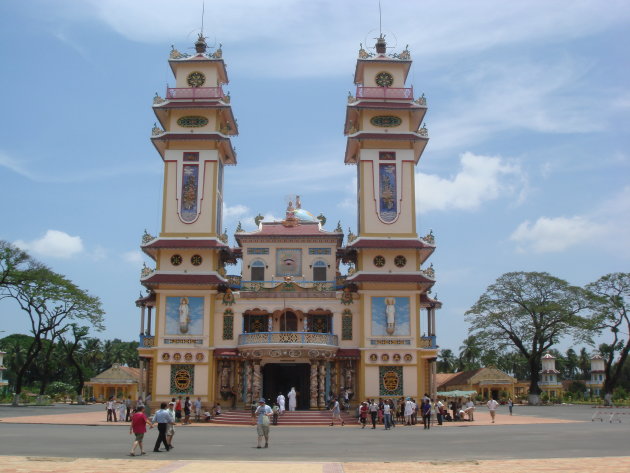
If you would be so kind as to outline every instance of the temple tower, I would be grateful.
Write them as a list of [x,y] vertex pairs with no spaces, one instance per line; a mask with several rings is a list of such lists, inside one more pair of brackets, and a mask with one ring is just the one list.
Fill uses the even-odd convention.
[[[388,54],[385,38],[381,35],[376,41],[375,53],[369,53],[361,46],[355,69],[356,95],[349,94],[344,131],[347,141],[344,163],[357,165],[358,235],[348,234],[347,259],[356,265],[347,280],[359,293],[364,328],[361,341],[364,372],[362,391],[364,397],[395,396],[402,392],[420,396],[425,393],[435,394],[435,309],[442,305],[426,295],[435,282],[432,267],[422,271],[421,266],[435,249],[432,233],[420,240],[416,228],[415,169],[428,141],[428,134],[423,122],[427,107],[424,95],[415,100],[413,87],[405,85],[412,61],[408,48],[397,54]],[[422,327],[420,319],[421,308],[427,310],[427,323]]]
[[154,401],[177,394],[201,396],[205,401],[213,390],[212,382],[213,312],[218,285],[225,283],[223,266],[227,247],[227,235],[222,233],[223,182],[224,166],[236,164],[236,156],[230,139],[238,132],[230,104],[230,97],[224,93],[223,86],[229,82],[220,47],[210,54],[204,36],[199,35],[193,55],[183,54],[173,48],[168,61],[175,79],[175,87],[167,87],[165,99],[155,94],[153,108],[157,121],[153,128],[151,140],[164,163],[164,176],[161,231],[157,237],[144,234],[142,250],[155,261],[155,270],[144,268],[141,283],[152,292],[135,302],[141,309],[141,355],[143,374],[141,390],[146,395],[151,393]]

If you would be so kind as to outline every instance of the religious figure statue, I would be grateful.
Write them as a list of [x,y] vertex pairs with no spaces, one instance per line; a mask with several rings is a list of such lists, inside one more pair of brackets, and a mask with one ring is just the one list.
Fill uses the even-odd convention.
[[296,402],[297,394],[294,387],[293,386],[288,394],[289,404],[289,411],[295,411],[296,409]]
[[188,297],[180,297],[180,303],[178,311],[179,311],[179,324],[180,332],[184,334],[188,332],[189,328],[190,318],[190,312],[188,302]]
[[387,324],[386,327],[386,331],[389,335],[393,335],[395,331],[395,310],[396,312],[395,304],[396,300],[392,297],[385,298],[386,307],[385,312],[386,310],[386,320]]
[[225,390],[229,389],[230,385],[229,383],[230,375],[230,370],[228,362],[224,363],[221,372],[220,382],[221,390]]
[[345,374],[345,389],[349,391],[353,390],[354,384],[353,375],[352,362],[348,361],[346,365]]

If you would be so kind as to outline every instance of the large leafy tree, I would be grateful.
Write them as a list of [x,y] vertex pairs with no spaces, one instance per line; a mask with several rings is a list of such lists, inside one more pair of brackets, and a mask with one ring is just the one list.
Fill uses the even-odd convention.
[[623,369],[624,364],[630,352],[630,273],[610,273],[585,287],[596,296],[596,308],[599,328],[610,333],[611,341],[600,345],[599,349],[605,363],[605,376],[603,388],[606,403],[610,404],[614,388],[618,385]]
[[[18,404],[26,374],[38,357],[43,357],[45,373],[49,373],[46,366],[53,352],[52,346],[58,337],[65,332],[72,323],[84,321],[97,330],[103,330],[103,312],[99,299],[82,290],[65,277],[34,261],[22,251],[5,242],[1,242],[0,249],[0,297],[13,299],[29,318],[31,334],[33,338],[27,348],[23,358],[23,363],[15,373],[14,391],[15,391],[14,405]],[[44,388],[48,379],[47,375],[42,377]]]
[[530,383],[530,402],[538,403],[540,391],[538,384],[542,355],[563,337],[568,336],[581,341],[590,341],[590,320],[584,316],[590,306],[591,300],[584,289],[570,285],[565,281],[544,272],[512,272],[501,275],[466,313],[466,319],[471,325],[468,332],[477,337],[478,341],[488,348],[502,349],[508,347],[517,351],[527,360]]

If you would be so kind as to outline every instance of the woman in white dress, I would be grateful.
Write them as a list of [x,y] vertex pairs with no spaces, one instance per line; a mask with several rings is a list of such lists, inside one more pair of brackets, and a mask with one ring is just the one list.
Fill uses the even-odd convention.
[[286,401],[285,396],[281,393],[280,392],[277,398],[277,402],[279,407],[279,413],[281,416],[284,412],[286,408]]
[[289,404],[289,411],[295,411],[296,409],[296,398],[297,394],[294,388],[293,386],[288,394]]

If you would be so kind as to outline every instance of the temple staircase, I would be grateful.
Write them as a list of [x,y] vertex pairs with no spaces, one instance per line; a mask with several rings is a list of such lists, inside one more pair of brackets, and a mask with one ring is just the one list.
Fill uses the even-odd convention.
[[[331,420],[332,415],[330,411],[326,410],[300,410],[296,411],[286,411],[278,418],[278,426],[322,426],[329,425]],[[211,422],[212,424],[235,425],[251,425],[252,419],[250,410],[233,410],[223,412],[220,416],[214,417]],[[357,419],[343,410],[341,416],[346,425],[357,425]],[[335,425],[339,425],[336,421]]]

